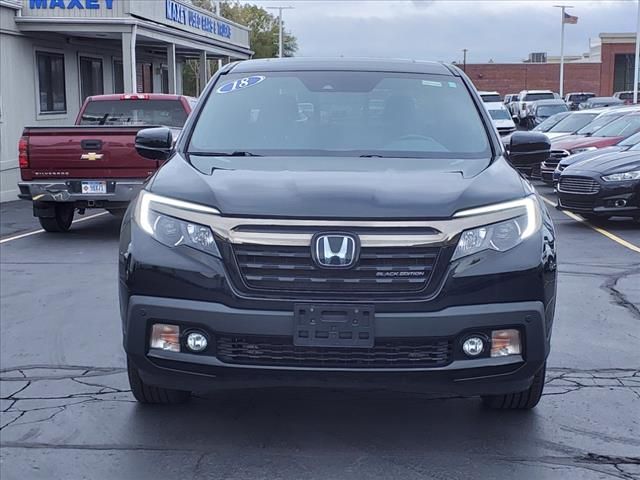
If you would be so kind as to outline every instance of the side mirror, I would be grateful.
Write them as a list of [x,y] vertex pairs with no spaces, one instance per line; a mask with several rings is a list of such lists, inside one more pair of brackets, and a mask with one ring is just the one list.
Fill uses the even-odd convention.
[[509,160],[515,167],[529,167],[536,166],[547,160],[550,157],[551,147],[550,141],[547,136],[541,133],[517,131],[512,134],[509,147]]
[[149,128],[141,130],[137,133],[135,141],[135,148],[139,155],[145,158],[153,160],[167,160],[173,151],[173,136],[171,130],[165,127],[157,127],[155,128]]

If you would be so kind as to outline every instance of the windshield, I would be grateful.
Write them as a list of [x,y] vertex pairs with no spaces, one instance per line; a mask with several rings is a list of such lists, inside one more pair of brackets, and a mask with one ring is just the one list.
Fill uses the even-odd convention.
[[557,113],[567,111],[568,107],[564,104],[557,105],[544,105],[539,107],[536,112],[538,117],[548,117]]
[[634,134],[625,139],[618,143],[619,146],[635,146],[640,143],[640,132],[635,134]]
[[497,94],[482,94],[481,97],[484,102],[502,102],[502,98]]
[[216,154],[235,154],[315,156],[321,155],[350,156],[465,158],[489,158],[491,152],[486,130],[468,91],[458,78],[446,76],[379,72],[304,71],[300,72],[272,72],[263,74],[223,75],[208,98],[195,125],[188,149],[189,153]]
[[544,132],[548,131],[563,119],[569,115],[569,112],[563,112],[553,115],[546,119],[534,128],[533,131]]
[[595,97],[595,94],[574,94],[569,96],[569,101],[575,103],[581,103],[589,99],[590,98]]
[[153,125],[173,127],[182,127],[187,119],[187,114],[180,100],[103,100],[101,101],[92,101],[88,103],[82,115],[80,125]]
[[540,100],[545,100],[554,99],[555,97],[553,93],[549,92],[550,93],[529,93],[524,96],[523,101],[530,102]]
[[621,136],[625,137],[633,134],[640,130],[640,115],[627,115],[610,123],[598,130],[594,136],[601,137],[617,137]]
[[492,109],[494,110],[489,110],[490,116],[491,116],[493,120],[509,120],[511,119],[511,115],[504,109],[496,109],[498,110]]
[[611,114],[598,116],[593,121],[577,131],[577,134],[584,135],[590,135],[592,134],[604,126],[619,118],[622,114],[622,113],[615,115]]
[[559,122],[553,127],[548,132],[566,132],[573,133],[587,125],[599,114],[593,113],[591,114],[571,114],[567,117]]

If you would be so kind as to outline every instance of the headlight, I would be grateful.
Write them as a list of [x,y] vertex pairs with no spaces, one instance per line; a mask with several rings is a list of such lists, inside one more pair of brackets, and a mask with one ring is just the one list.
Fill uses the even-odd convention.
[[589,146],[591,147],[585,147],[573,149],[571,150],[571,154],[576,154],[585,152],[590,151],[597,150],[597,148],[593,146]]
[[632,171],[620,173],[617,173],[601,177],[603,180],[609,182],[614,182],[632,180],[636,180],[640,179],[640,170],[635,170],[637,171]]
[[[136,219],[141,228],[156,240],[164,245],[173,248],[184,245],[216,256],[220,256],[213,232],[210,227],[177,218],[180,210],[186,210],[219,215],[219,211],[212,208],[150,193],[143,190],[140,195],[136,211]],[[167,206],[177,213],[172,215],[156,210],[153,206]]]
[[530,196],[525,199],[482,207],[457,213],[455,217],[474,215],[478,215],[505,210],[513,210],[514,218],[496,223],[467,230],[462,233],[453,255],[452,260],[487,250],[493,250],[503,252],[512,249],[539,230],[541,225],[540,207],[535,196]]

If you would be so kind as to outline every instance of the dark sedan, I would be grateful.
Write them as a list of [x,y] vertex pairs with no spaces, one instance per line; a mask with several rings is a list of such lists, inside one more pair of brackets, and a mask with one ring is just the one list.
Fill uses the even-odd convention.
[[583,152],[566,157],[560,161],[553,174],[553,184],[556,185],[559,180],[561,172],[565,170],[569,166],[581,162],[587,161],[607,154],[626,151],[636,151],[640,152],[640,132],[639,132],[621,141],[617,144],[612,146],[599,149],[588,150]]
[[587,218],[608,218],[614,216],[630,217],[640,220],[640,152],[636,151],[611,153],[567,167],[560,176],[558,187],[559,208],[577,213]]

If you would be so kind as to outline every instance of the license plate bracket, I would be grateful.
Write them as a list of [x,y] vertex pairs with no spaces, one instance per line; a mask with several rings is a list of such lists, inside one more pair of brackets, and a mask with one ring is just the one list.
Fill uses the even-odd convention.
[[375,339],[375,310],[373,305],[323,304],[294,304],[294,346],[301,346],[359,348],[373,348]]
[[81,181],[81,192],[84,194],[94,194],[98,195],[107,193],[107,186],[106,181]]

